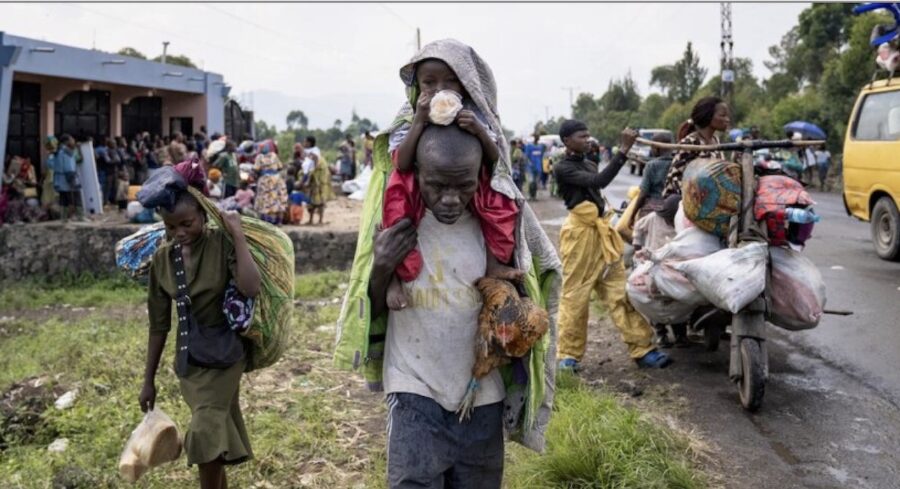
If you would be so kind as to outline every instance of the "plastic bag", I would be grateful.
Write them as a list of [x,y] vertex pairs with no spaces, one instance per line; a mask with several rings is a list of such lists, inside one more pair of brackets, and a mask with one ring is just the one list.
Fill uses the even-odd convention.
[[672,267],[686,275],[691,282],[712,304],[721,309],[737,313],[764,292],[766,284],[767,245],[763,243],[753,243],[741,248],[732,248],[721,250],[708,256],[682,262],[672,263]]
[[636,267],[626,282],[626,292],[633,307],[649,321],[654,324],[673,324],[687,321],[695,308],[693,304],[681,303],[661,294],[654,284],[651,270],[657,265],[647,260]]
[[706,305],[710,303],[705,297],[690,281],[683,273],[674,269],[669,262],[662,262],[651,268],[650,273],[653,283],[661,294],[678,302],[696,306]]
[[821,319],[826,301],[826,291],[825,284],[817,267],[807,258],[798,252],[785,248],[771,247],[770,251],[772,262],[771,279],[768,284],[767,293],[770,301],[767,319],[773,324],[789,330],[802,330],[816,327]]
[[683,203],[680,202],[676,214],[674,222],[676,233],[680,233],[685,230],[689,228],[695,227],[695,225],[685,216],[684,211]]
[[684,274],[673,268],[672,264],[710,255],[722,249],[722,244],[719,238],[696,227],[690,227],[677,234],[675,238],[652,254],[652,260],[658,264],[650,272],[655,285],[662,294],[679,302],[690,304],[697,306],[709,304],[708,300],[690,281]]
[[180,456],[182,448],[182,441],[176,426],[169,416],[159,409],[153,409],[146,414],[142,421],[132,433],[120,457],[119,466],[120,475],[127,481],[132,483],[136,481],[149,469],[175,460]]
[[732,216],[736,216],[741,206],[741,192],[742,170],[739,164],[726,160],[696,159],[689,163],[685,169],[682,181],[682,202],[685,215],[698,227],[721,237],[727,236]]
[[681,231],[668,243],[652,253],[652,261],[659,262],[666,260],[681,261],[703,257],[715,253],[723,248],[720,238],[697,227],[690,227]]

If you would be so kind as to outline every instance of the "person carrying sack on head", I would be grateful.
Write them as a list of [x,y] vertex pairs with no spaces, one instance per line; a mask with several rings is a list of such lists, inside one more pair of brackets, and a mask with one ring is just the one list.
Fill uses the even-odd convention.
[[626,277],[623,261],[624,241],[611,225],[601,190],[611,183],[626,161],[626,155],[638,135],[633,129],[624,129],[619,147],[609,166],[598,172],[598,164],[584,157],[590,149],[590,134],[584,122],[567,119],[561,126],[559,134],[566,148],[565,157],[554,168],[554,175],[561,195],[569,212],[560,233],[560,251],[563,267],[563,278],[559,318],[559,341],[557,353],[559,368],[577,371],[586,349],[587,326],[591,293],[595,290],[609,312],[610,319],[619,330],[632,358],[642,367],[664,368],[673,361],[664,353],[657,351],[653,344],[653,329],[628,301],[625,290]]

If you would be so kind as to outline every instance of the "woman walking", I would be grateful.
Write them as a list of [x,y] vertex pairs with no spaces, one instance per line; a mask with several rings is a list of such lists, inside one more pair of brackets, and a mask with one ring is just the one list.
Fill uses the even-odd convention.
[[[201,489],[227,489],[225,466],[242,463],[253,456],[240,408],[239,398],[240,382],[247,363],[244,340],[229,324],[223,311],[223,302],[238,292],[247,298],[257,297],[262,278],[251,256],[240,222],[240,215],[232,211],[224,213],[224,229],[207,227],[207,217],[199,201],[187,189],[176,193],[171,209],[160,208],[168,239],[155,253],[151,263],[148,296],[150,330],[144,384],[138,399],[143,412],[153,409],[156,401],[155,377],[171,325],[172,303],[176,302],[178,320],[175,365],[182,395],[193,413],[184,440],[188,465],[198,465]],[[203,187],[202,176],[194,186]]]

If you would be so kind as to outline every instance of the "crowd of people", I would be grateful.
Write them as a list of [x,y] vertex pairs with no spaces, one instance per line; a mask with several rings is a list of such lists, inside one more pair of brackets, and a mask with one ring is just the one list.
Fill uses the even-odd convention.
[[[363,137],[364,160],[358,161],[356,143],[349,133],[339,147],[337,161],[332,165],[325,161],[314,137],[309,137],[294,146],[292,158],[284,163],[280,160],[276,143],[272,139],[257,142],[246,136],[241,143],[216,133],[208,137],[202,128],[190,138],[179,132],[164,136],[140,133],[130,140],[121,136],[92,141],[100,196],[105,211],[113,212],[117,209],[131,221],[145,223],[160,219],[152,210],[143,209],[135,199],[136,192],[158,169],[188,161],[199,162],[208,178],[209,197],[220,202],[225,209],[235,209],[275,224],[301,224],[305,214],[309,215],[308,225],[314,223],[314,216],[318,214],[318,224],[323,224],[325,203],[334,197],[331,186],[333,180],[347,181],[355,178],[360,168],[372,165],[373,137],[367,132]],[[80,146],[72,135],[64,134],[58,138],[50,136],[44,141],[47,154],[39,173],[31,159],[15,156],[7,157],[0,196],[0,223],[30,223],[57,219],[87,221],[91,217],[83,210],[79,167],[85,159]]]

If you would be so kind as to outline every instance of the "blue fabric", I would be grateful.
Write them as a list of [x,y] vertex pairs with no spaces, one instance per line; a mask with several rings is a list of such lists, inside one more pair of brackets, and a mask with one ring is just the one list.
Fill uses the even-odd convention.
[[541,144],[534,145],[534,144],[529,143],[525,145],[524,153],[531,163],[530,168],[533,175],[540,175],[543,171],[543,156],[546,150],[545,146]]
[[64,147],[58,151],[48,159],[48,167],[52,169],[54,173],[53,178],[54,189],[58,192],[68,192],[77,190],[76,163],[74,152]]
[[643,368],[664,368],[673,362],[671,358],[668,355],[657,350],[653,350],[645,355],[645,356],[637,360],[638,365]]
[[290,195],[290,199],[291,203],[295,205],[310,204],[311,202],[308,196],[304,193],[300,191],[293,191]]
[[143,282],[147,280],[150,264],[154,253],[165,240],[165,227],[162,222],[154,225],[141,228],[138,232],[120,240],[115,247],[116,257],[116,265],[133,279]]

